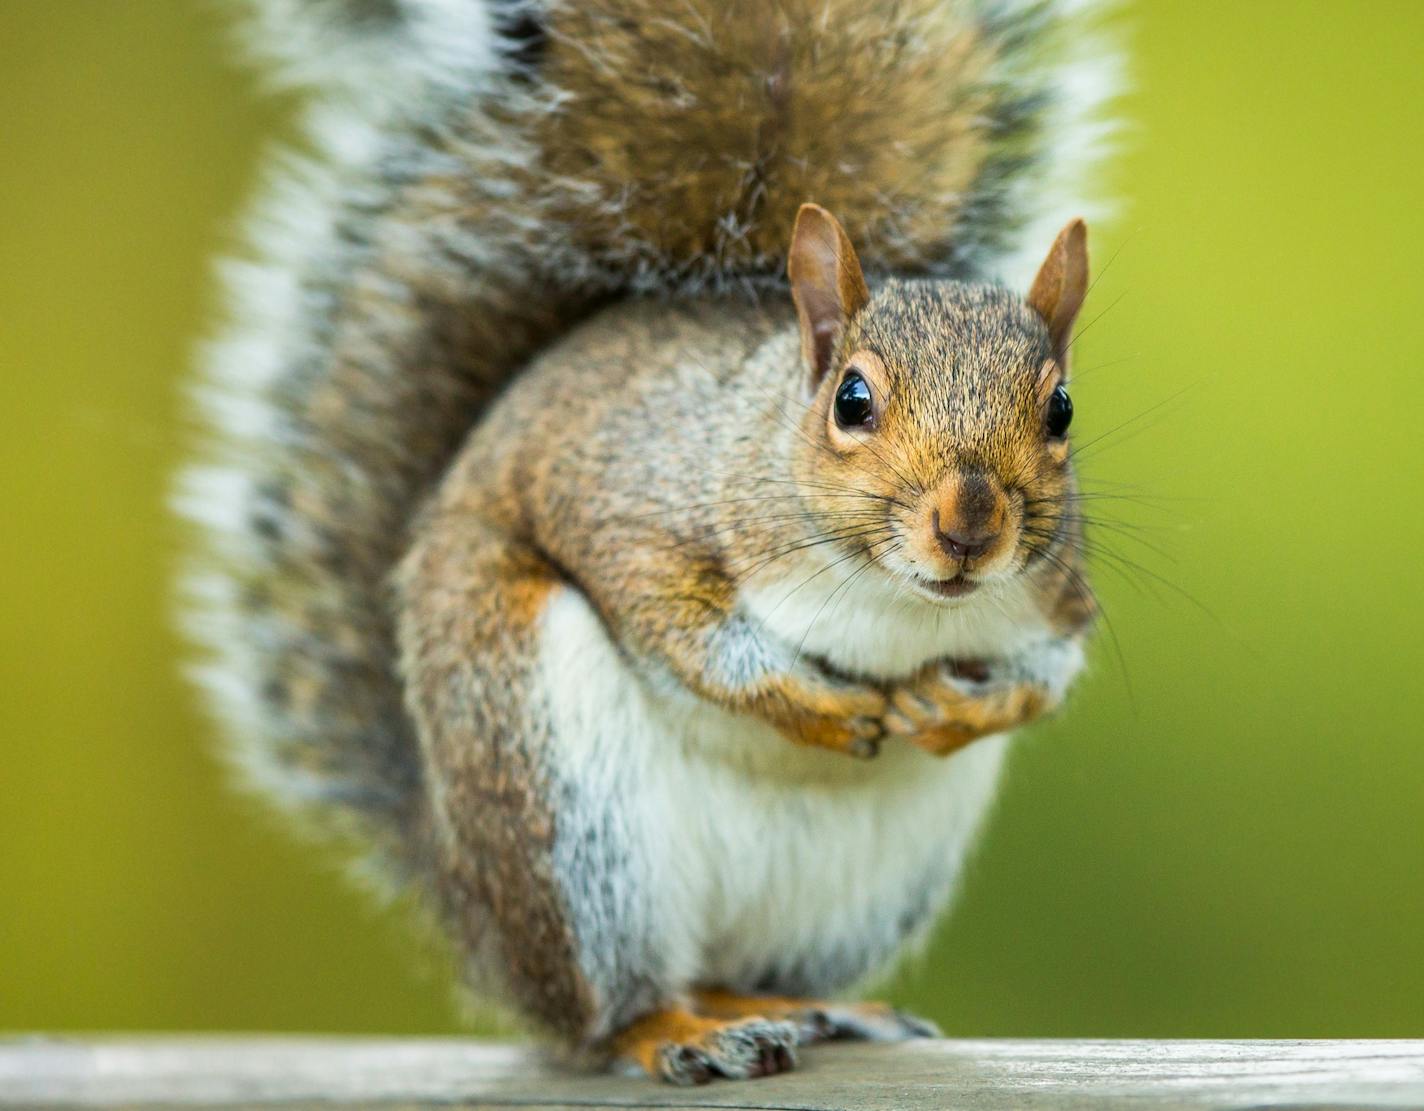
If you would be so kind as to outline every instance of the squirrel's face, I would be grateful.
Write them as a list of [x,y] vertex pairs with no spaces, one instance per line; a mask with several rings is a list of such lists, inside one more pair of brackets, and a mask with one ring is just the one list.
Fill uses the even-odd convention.
[[791,270],[810,382],[796,475],[812,508],[824,515],[823,532],[843,535],[847,561],[859,556],[922,596],[938,600],[959,599],[1056,557],[1055,550],[1069,532],[1067,506],[1072,484],[1068,437],[1073,413],[1066,380],[1068,336],[1087,283],[1082,223],[1074,222],[1061,234],[1027,300],[999,287],[944,281],[888,281],[871,295],[840,229],[823,210],[808,207],[796,233],[815,236],[799,255],[793,241]]
[[[819,442],[802,455],[808,490],[819,491],[815,483],[874,495],[883,507],[886,530],[869,554],[911,588],[938,598],[964,598],[983,583],[1010,578],[1035,562],[1035,553],[1049,551],[1071,482],[1067,436],[1072,407],[1045,328],[1020,299],[1001,289],[947,282],[891,283],[878,290],[850,325],[834,365],[816,391],[808,437]],[[845,503],[828,492],[816,498],[832,510]]]

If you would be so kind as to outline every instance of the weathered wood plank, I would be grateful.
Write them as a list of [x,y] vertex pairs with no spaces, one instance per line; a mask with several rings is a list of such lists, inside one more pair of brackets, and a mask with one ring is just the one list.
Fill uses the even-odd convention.
[[558,1069],[524,1048],[468,1041],[289,1038],[136,1038],[79,1040],[13,1038],[0,1042],[0,1106],[166,1108],[218,1107],[499,1108],[751,1108],[792,1111],[851,1108],[873,1111],[1083,1109],[1424,1107],[1424,1041],[1082,1041],[944,1040],[881,1046],[838,1044],[803,1051],[801,1069],[785,1076],[692,1089],[667,1088],[642,1078],[582,1075]]

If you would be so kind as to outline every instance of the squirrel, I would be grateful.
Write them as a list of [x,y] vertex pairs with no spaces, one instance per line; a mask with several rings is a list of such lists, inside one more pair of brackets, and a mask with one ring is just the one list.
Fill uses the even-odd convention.
[[203,528],[184,596],[190,633],[208,652],[198,674],[229,732],[231,757],[269,798],[354,845],[366,876],[423,894],[475,988],[501,997],[557,1045],[596,1062],[626,1061],[674,1084],[759,1076],[793,1067],[798,1046],[835,1037],[893,1039],[933,1033],[931,1024],[880,1004],[826,1001],[892,960],[945,906],[992,800],[1010,732],[1057,707],[1081,667],[1096,608],[1082,565],[1067,386],[1073,324],[1089,287],[1085,224],[1070,219],[1021,293],[995,281],[1041,232],[1064,161],[1087,165],[1098,101],[1083,74],[1111,83],[1112,55],[1074,59],[1054,4],[927,0],[691,0],[671,8],[645,0],[247,0],[252,34],[287,79],[315,92],[309,158],[287,161],[254,218],[253,248],[228,266],[229,325],[204,358],[202,457],[184,473],[179,507]]

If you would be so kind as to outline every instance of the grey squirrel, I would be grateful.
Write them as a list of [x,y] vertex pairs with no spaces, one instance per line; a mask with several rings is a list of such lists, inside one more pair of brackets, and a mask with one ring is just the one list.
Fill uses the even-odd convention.
[[369,873],[424,893],[478,989],[498,993],[559,1044],[595,1060],[626,1059],[674,1083],[769,1074],[793,1066],[798,1045],[828,1037],[914,1037],[931,1027],[881,1005],[822,1001],[890,960],[944,906],[993,794],[1009,731],[1056,706],[1081,665],[1095,606],[1080,563],[1067,382],[1072,326],[1088,286],[1085,225],[1071,219],[1049,246],[1026,297],[989,281],[1057,210],[1054,162],[1088,163],[1068,122],[1097,109],[1081,75],[1111,75],[1111,56],[1067,65],[1062,12],[1040,3],[827,0],[539,3],[462,0],[249,0],[256,37],[317,92],[310,128],[318,155],[274,184],[255,221],[255,251],[230,265],[231,325],[207,358],[200,394],[212,431],[183,484],[182,505],[206,530],[188,585],[190,627],[210,653],[202,672],[248,778],[281,803],[361,845]]

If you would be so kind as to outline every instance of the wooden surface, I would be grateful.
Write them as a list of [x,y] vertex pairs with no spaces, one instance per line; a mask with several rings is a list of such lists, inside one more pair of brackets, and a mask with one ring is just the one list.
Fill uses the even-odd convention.
[[0,1042],[0,1107],[94,1106],[132,1108],[226,1107],[491,1108],[749,1108],[806,1111],[834,1108],[910,1111],[921,1109],[1002,1109],[1323,1108],[1424,1107],[1424,1041],[1303,1042],[942,1040],[883,1046],[835,1044],[802,1051],[800,1069],[784,1076],[688,1089],[671,1088],[640,1077],[586,1076],[552,1068],[527,1050],[502,1045],[452,1040],[141,1038],[74,1040],[11,1037]]

